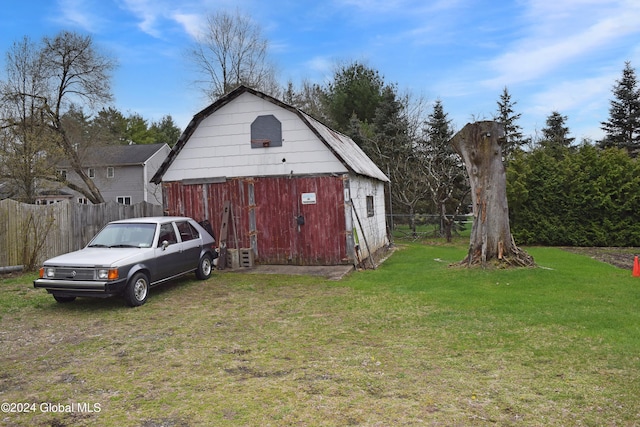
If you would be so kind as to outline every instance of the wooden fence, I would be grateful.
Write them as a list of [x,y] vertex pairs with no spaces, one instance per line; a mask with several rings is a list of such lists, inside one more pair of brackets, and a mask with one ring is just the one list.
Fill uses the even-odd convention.
[[95,205],[85,205],[72,202],[63,202],[47,205],[30,205],[6,199],[0,201],[0,267],[18,265],[23,265],[27,270],[35,268],[45,260],[54,256],[82,248],[107,223],[114,220],[126,218],[163,215],[163,210],[161,206],[144,202],[134,205],[127,205],[111,202]]

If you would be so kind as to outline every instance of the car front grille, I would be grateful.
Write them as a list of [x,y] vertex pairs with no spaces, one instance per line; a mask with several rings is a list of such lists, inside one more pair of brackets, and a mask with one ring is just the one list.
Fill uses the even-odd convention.
[[94,280],[94,273],[95,269],[91,268],[63,268],[59,267],[55,269],[55,274],[54,279],[63,280],[80,280],[85,281],[90,280]]

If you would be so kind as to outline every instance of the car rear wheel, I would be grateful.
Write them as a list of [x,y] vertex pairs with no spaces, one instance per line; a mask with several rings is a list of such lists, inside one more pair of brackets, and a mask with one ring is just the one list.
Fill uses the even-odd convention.
[[143,273],[136,273],[131,279],[125,289],[124,294],[125,302],[132,307],[143,305],[147,299],[149,288],[149,278]]
[[196,271],[196,275],[198,279],[204,280],[208,279],[211,275],[213,269],[212,264],[211,256],[205,253],[199,261],[198,268]]
[[53,297],[58,303],[66,303],[74,301],[76,298],[77,297],[67,296],[61,296],[54,294]]

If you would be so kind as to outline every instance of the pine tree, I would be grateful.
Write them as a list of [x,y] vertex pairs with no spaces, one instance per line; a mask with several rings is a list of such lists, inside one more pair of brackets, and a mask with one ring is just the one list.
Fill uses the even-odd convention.
[[636,76],[635,71],[631,66],[630,62],[626,62],[621,79],[616,81],[613,91],[614,99],[610,100],[609,120],[601,123],[601,128],[606,134],[605,138],[600,142],[600,146],[605,148],[610,147],[624,148],[632,155],[636,156],[640,150],[640,93]]
[[522,128],[516,123],[522,115],[514,113],[514,106],[518,103],[511,100],[511,95],[506,86],[497,102],[498,106],[498,111],[494,118],[495,121],[501,124],[504,128],[505,139],[502,145],[503,158],[507,163],[513,156],[514,151],[522,146],[525,142],[521,130]]
[[567,116],[563,116],[558,111],[554,111],[546,118],[546,127],[542,129],[543,139],[540,143],[541,146],[550,150],[551,150],[553,157],[558,159],[562,157],[564,152],[569,148],[575,139],[568,136],[570,132],[569,128],[565,125],[567,120]]
[[450,240],[454,216],[459,212],[468,193],[468,185],[463,165],[455,151],[449,142],[453,135],[453,131],[451,127],[451,121],[444,109],[441,101],[437,100],[425,123],[424,133],[426,137],[423,148],[425,155],[424,166],[428,173],[427,183],[431,197],[440,217],[440,234]]

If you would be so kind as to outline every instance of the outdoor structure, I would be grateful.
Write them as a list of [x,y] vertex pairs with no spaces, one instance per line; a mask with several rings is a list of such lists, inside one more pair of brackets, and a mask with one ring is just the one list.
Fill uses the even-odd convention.
[[[82,158],[82,166],[86,168],[85,171],[99,189],[105,201],[115,201],[122,204],[130,205],[142,202],[146,202],[158,205],[162,204],[161,186],[150,182],[151,177],[155,174],[171,150],[169,146],[164,144],[155,144],[110,145],[91,148]],[[84,195],[65,187],[49,191],[43,191],[37,201],[38,204],[49,204],[65,199],[72,199],[80,203],[88,203]],[[68,163],[59,163],[56,171],[70,182],[83,186],[81,180]]]
[[199,221],[208,219],[219,240],[226,241],[226,247],[249,251],[254,262],[264,264],[324,265],[357,264],[388,243],[385,220],[384,186],[388,179],[350,138],[332,130],[301,111],[261,92],[241,86],[195,115],[151,182],[163,185],[164,203],[167,214],[190,216]]

